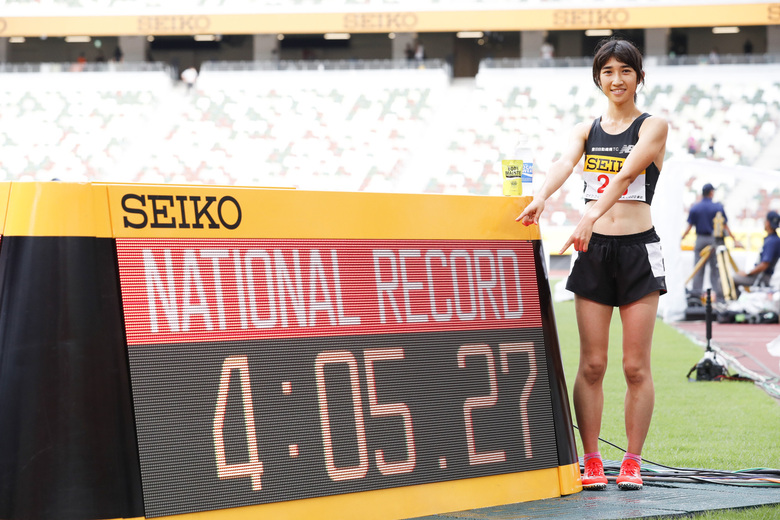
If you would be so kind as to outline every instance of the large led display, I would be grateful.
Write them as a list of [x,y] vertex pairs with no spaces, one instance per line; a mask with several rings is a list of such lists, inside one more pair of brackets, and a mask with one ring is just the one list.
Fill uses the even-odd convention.
[[303,240],[197,240],[117,239],[117,246],[147,517],[557,467],[557,457],[531,242],[473,241]]

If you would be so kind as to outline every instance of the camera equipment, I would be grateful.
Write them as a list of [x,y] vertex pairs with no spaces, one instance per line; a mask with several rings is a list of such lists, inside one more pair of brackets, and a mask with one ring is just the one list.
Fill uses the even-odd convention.
[[707,289],[705,312],[706,332],[706,336],[707,342],[704,357],[695,365],[690,370],[687,375],[689,379],[692,373],[696,371],[696,381],[711,381],[728,376],[727,367],[719,360],[715,351],[711,349],[712,325],[712,314],[711,289]]

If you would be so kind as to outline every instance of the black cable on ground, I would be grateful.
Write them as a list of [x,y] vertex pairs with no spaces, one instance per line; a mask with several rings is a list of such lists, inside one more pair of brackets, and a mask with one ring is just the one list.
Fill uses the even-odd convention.
[[[643,479],[656,482],[680,482],[703,483],[752,487],[780,487],[780,469],[768,468],[753,468],[738,470],[717,470],[693,468],[680,468],[666,465],[642,458],[641,472]],[[609,478],[618,476],[620,469],[621,461],[604,461],[604,467],[605,475]],[[625,449],[611,442],[599,437],[600,441],[613,447],[625,453]],[[662,471],[648,465],[666,469],[672,471]],[[585,466],[581,459],[580,463],[581,469]],[[579,429],[575,424],[574,428]]]

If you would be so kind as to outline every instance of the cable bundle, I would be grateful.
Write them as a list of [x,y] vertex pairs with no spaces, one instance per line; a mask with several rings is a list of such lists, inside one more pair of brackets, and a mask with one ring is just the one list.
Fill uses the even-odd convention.
[[[667,466],[643,459],[641,470],[642,478],[647,482],[680,482],[716,484],[753,487],[780,487],[780,469],[764,468],[755,468],[732,471],[689,468],[678,468]],[[620,462],[604,460],[604,472],[608,479],[613,480],[620,472]]]
[[[641,466],[642,479],[647,482],[677,482],[717,484],[750,487],[780,487],[780,469],[768,468],[754,468],[731,471],[691,468],[678,468],[657,463],[643,458]],[[620,471],[621,461],[603,460],[604,473],[609,480],[614,481]],[[625,453],[626,450],[600,437],[599,440]],[[584,461],[580,456],[580,470],[584,471]],[[575,424],[574,428],[579,429]]]

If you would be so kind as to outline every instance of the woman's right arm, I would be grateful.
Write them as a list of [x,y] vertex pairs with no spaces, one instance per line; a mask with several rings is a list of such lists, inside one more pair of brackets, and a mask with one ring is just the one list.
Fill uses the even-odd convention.
[[585,151],[585,145],[591,124],[586,121],[575,126],[568,143],[561,157],[550,166],[544,183],[532,201],[516,219],[525,225],[538,224],[540,216],[544,210],[546,200],[561,187],[571,174]]

